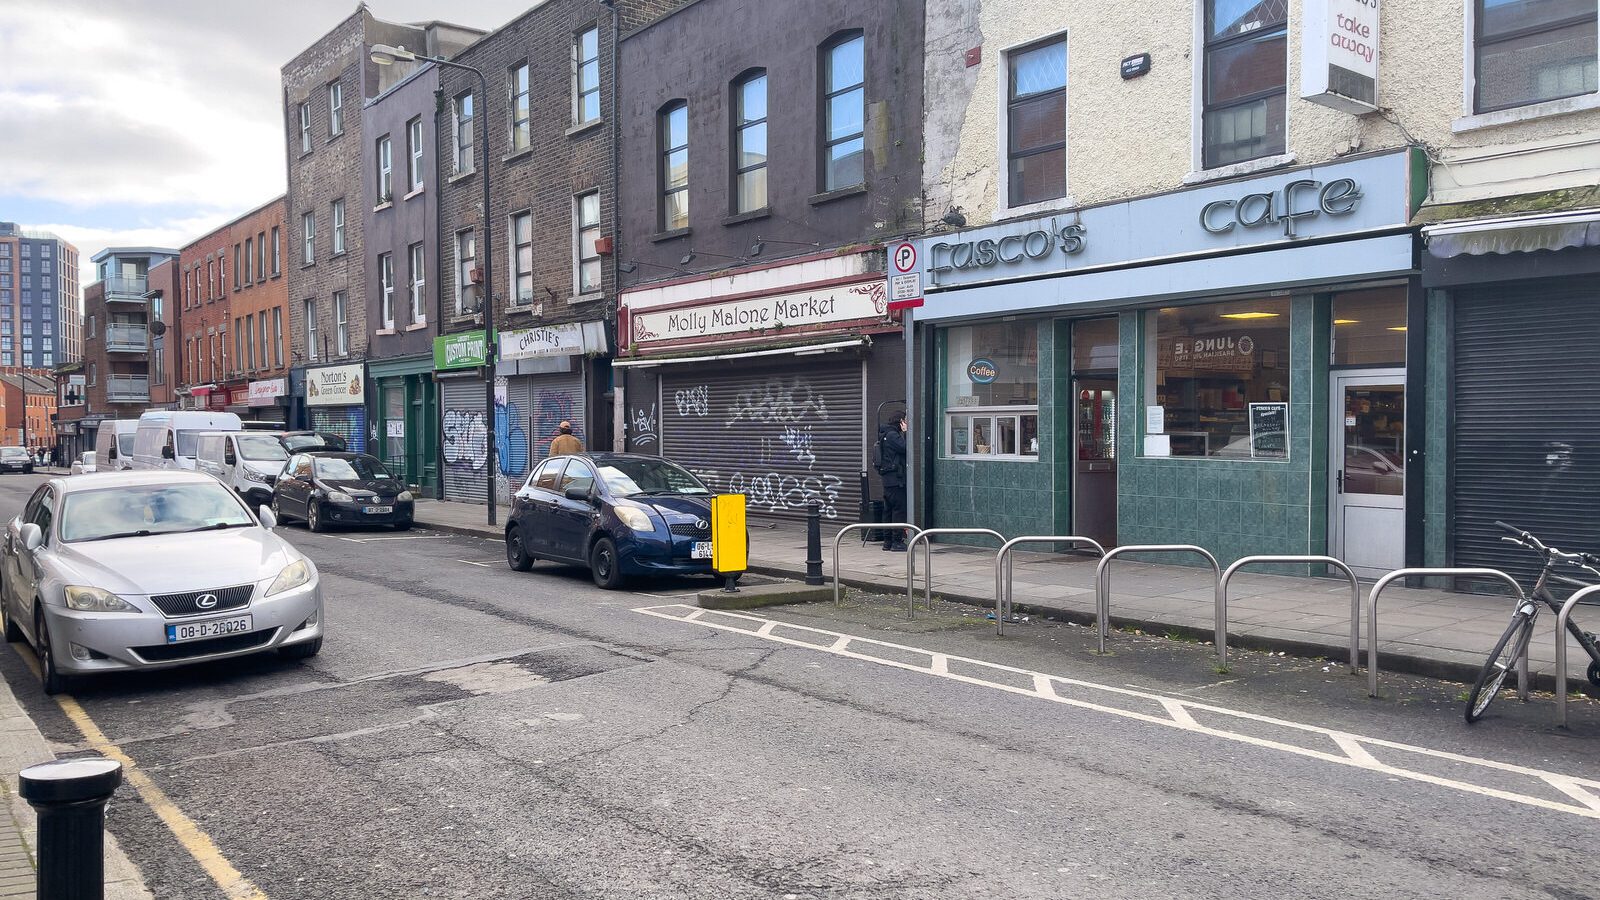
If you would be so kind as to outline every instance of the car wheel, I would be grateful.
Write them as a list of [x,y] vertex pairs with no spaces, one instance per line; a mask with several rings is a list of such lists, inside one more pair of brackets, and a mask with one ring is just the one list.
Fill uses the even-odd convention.
[[320,533],[325,532],[327,529],[321,518],[320,508],[320,504],[314,501],[308,504],[307,521],[307,526],[310,531]]
[[322,638],[318,637],[312,641],[280,647],[278,652],[282,658],[299,660],[308,659],[317,655],[320,651],[322,644]]
[[5,592],[0,589],[0,617],[3,621],[4,638],[7,643],[15,643],[23,640],[24,636],[11,614],[9,602],[6,598]]
[[513,571],[526,572],[532,569],[534,558],[527,552],[520,526],[513,525],[507,529],[505,540],[507,564]]
[[277,495],[275,493],[270,500],[270,507],[275,516],[280,524],[288,524],[289,519],[282,510],[282,506]]
[[609,537],[602,537],[594,545],[590,554],[591,575],[596,585],[605,590],[615,590],[621,587],[624,580],[621,572],[615,544]]
[[35,648],[40,668],[41,686],[45,694],[52,696],[66,691],[68,687],[68,678],[60,673],[56,666],[56,658],[42,612],[35,612]]

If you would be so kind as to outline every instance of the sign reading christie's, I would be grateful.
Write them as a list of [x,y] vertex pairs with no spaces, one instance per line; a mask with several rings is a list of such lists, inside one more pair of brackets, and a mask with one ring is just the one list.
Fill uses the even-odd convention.
[[867,283],[820,288],[815,290],[725,301],[632,312],[629,333],[635,345],[747,333],[763,333],[775,330],[886,319],[888,311],[884,284],[881,280]]

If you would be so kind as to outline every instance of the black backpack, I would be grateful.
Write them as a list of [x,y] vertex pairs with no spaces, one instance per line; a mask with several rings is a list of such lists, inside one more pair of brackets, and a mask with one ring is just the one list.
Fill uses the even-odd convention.
[[880,431],[873,451],[872,462],[874,470],[880,474],[885,475],[895,473],[899,469],[900,461],[892,459],[892,455],[885,446],[887,434]]

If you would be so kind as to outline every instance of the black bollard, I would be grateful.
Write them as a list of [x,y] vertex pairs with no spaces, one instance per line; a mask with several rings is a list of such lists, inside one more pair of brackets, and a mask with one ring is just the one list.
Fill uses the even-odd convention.
[[102,757],[81,757],[56,760],[24,768],[19,775],[20,794],[37,812],[37,900],[104,900],[104,808],[122,780],[121,763]]
[[807,517],[807,552],[805,584],[816,586],[825,584],[822,572],[820,525],[820,505],[814,500],[810,502]]

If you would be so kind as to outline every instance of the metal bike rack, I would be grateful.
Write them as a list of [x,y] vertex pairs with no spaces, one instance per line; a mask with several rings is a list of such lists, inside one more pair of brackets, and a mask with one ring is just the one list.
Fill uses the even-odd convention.
[[925,564],[925,606],[931,607],[931,543],[926,539],[935,535],[969,534],[974,535],[979,534],[992,536],[1004,544],[1006,540],[1000,533],[989,529],[975,528],[935,528],[920,531],[912,537],[907,549],[907,566],[906,583],[908,620],[914,616],[914,577],[915,553],[919,542],[923,543]]
[[1340,570],[1349,582],[1351,590],[1350,663],[1352,674],[1359,668],[1359,629],[1361,605],[1361,595],[1358,578],[1348,565],[1338,559],[1326,556],[1284,556],[1264,555],[1243,557],[1232,564],[1220,575],[1216,595],[1216,610],[1215,641],[1220,665],[1227,666],[1227,587],[1232,576],[1243,567],[1260,564],[1323,564]]
[[832,571],[833,575],[833,596],[836,607],[841,606],[840,574],[839,557],[844,535],[855,530],[889,529],[898,528],[908,529],[914,532],[921,532],[917,526],[907,523],[888,523],[865,522],[850,524],[841,529],[835,537]]
[[1106,552],[1099,563],[1096,572],[1097,596],[1097,620],[1099,652],[1104,653],[1109,626],[1110,610],[1110,582],[1109,563],[1116,557],[1130,553],[1194,553],[1204,558],[1213,570],[1215,588],[1221,577],[1220,567],[1213,554],[1198,545],[1133,545],[1118,547]]
[[1568,624],[1573,607],[1589,595],[1600,595],[1600,585],[1593,585],[1582,589],[1573,594],[1563,605],[1558,614],[1557,621],[1555,664],[1556,668],[1556,722],[1559,727],[1567,728],[1567,636]]
[[[1526,602],[1526,598],[1519,584],[1508,574],[1500,570],[1481,568],[1404,568],[1388,573],[1375,583],[1368,596],[1368,661],[1369,697],[1378,697],[1377,626],[1377,600],[1382,591],[1395,580],[1408,577],[1443,577],[1497,580],[1510,586],[1518,603]],[[1519,661],[1518,684],[1520,697],[1525,701],[1528,696],[1528,656],[1526,646]]]
[[1012,539],[1003,544],[996,558],[996,595],[995,614],[998,634],[1002,636],[1005,617],[1011,611],[1012,601],[1013,558],[1010,553],[1015,546],[1027,543],[1065,543],[1090,545],[1103,557],[1106,549],[1097,541],[1086,536],[1068,535],[1064,536],[1025,536]]

